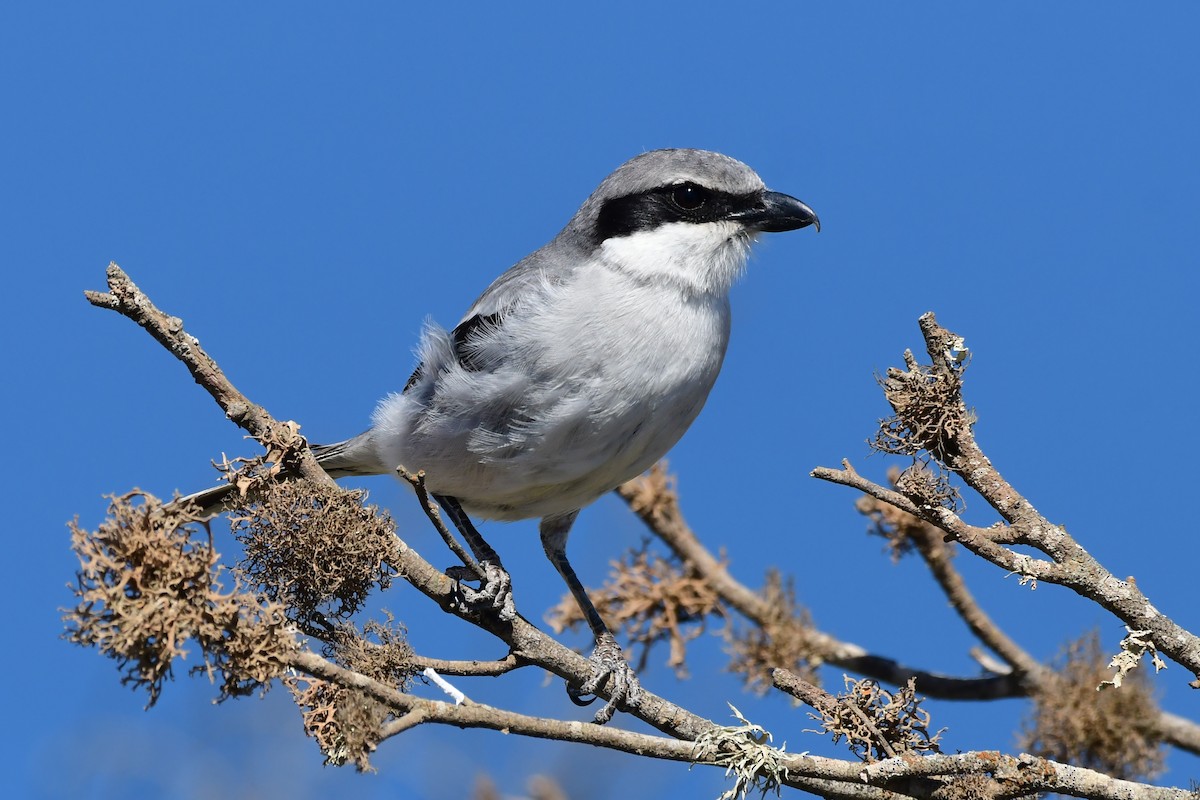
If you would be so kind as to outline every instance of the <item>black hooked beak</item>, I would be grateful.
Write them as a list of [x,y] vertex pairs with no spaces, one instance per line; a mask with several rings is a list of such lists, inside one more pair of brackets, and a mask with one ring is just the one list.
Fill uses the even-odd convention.
[[749,228],[764,232],[781,232],[803,228],[812,225],[819,233],[821,224],[814,211],[803,202],[786,194],[769,191],[763,191],[760,202],[749,208],[734,213],[731,218],[741,222]]

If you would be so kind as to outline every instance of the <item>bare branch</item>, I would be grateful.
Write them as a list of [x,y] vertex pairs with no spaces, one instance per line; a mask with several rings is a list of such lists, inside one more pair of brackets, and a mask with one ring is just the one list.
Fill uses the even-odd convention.
[[429,720],[428,713],[425,708],[417,708],[406,713],[383,727],[380,733],[380,741],[396,736]]
[[502,675],[524,666],[515,655],[510,655],[503,659],[492,661],[462,660],[449,660],[417,656],[411,657],[411,663],[416,671],[430,668],[443,675],[470,677],[480,676],[493,677]]
[[276,421],[260,406],[249,401],[225,376],[216,363],[201,347],[198,339],[184,331],[182,319],[161,312],[116,263],[110,263],[107,269],[108,293],[85,291],[85,298],[95,306],[109,309],[129,318],[148,332],[186,366],[197,383],[211,395],[230,420],[245,430],[269,451],[280,450],[287,459],[289,467],[302,477],[320,484],[333,485],[333,481],[317,464],[293,425]]

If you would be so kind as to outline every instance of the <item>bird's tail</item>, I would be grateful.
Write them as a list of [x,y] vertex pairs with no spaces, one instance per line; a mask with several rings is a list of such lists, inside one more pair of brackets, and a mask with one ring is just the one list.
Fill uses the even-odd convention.
[[[371,440],[371,431],[367,431],[354,438],[328,445],[310,445],[310,449],[320,466],[333,478],[382,474],[390,472],[380,464]],[[180,498],[174,502],[180,504],[193,504],[207,518],[223,512],[234,505],[239,499],[236,484],[224,483]],[[279,477],[287,477],[288,473],[284,470]]]
[[310,449],[313,453],[319,465],[333,478],[383,474],[392,472],[379,462],[372,436],[373,431],[369,430],[350,439],[327,445],[310,445]]

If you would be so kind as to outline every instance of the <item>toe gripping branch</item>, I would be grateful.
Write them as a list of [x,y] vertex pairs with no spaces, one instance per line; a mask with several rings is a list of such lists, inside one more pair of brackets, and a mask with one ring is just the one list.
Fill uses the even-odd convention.
[[594,702],[606,681],[611,678],[609,685],[609,700],[596,713],[593,721],[597,724],[606,724],[620,707],[635,708],[641,700],[642,689],[634,671],[625,658],[622,650],[611,633],[606,630],[597,636],[595,649],[589,658],[592,670],[592,676],[578,688],[568,685],[568,696],[576,705],[585,706]]
[[[463,562],[463,566],[448,568],[445,573],[459,582],[458,589],[467,607],[477,611],[491,611],[497,614],[502,621],[510,622],[517,617],[511,589],[511,577],[504,568],[498,555],[478,532],[456,498],[434,494],[434,498],[445,511],[473,553],[474,559],[465,552],[443,526],[439,529],[447,543]],[[477,590],[462,582],[478,580],[480,585]]]
[[[516,611],[511,591],[511,579],[494,550],[482,538],[456,498],[443,495],[430,495],[426,488],[424,470],[413,473],[402,466],[397,468],[397,475],[412,486],[426,515],[452,552],[460,559],[462,565],[448,568],[445,573],[455,581],[455,598],[461,598],[462,607],[479,612],[496,612],[502,621],[510,622],[516,618]],[[442,520],[439,504],[473,551],[474,557],[463,548]],[[467,581],[480,581],[479,590],[462,584]]]
[[595,637],[596,644],[590,658],[591,676],[578,688],[568,685],[568,695],[576,705],[590,705],[607,685],[608,701],[594,716],[594,723],[601,724],[608,722],[620,707],[635,708],[640,701],[642,690],[633,669],[628,663],[618,643],[592,602],[566,557],[566,539],[577,512],[542,519],[540,530],[543,546],[547,556],[567,584]]

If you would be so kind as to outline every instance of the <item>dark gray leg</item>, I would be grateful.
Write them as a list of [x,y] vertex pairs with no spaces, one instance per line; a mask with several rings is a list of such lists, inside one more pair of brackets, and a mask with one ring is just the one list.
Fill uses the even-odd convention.
[[479,591],[459,584],[467,605],[476,609],[491,609],[498,613],[501,620],[510,622],[517,617],[511,590],[511,579],[496,553],[478,532],[456,498],[443,495],[433,495],[434,499],[441,505],[479,562],[477,572],[471,568],[477,565],[468,563],[462,569],[454,568],[447,570],[447,574],[459,581],[479,579],[481,585]]
[[641,688],[619,645],[591,601],[566,557],[566,543],[570,529],[578,514],[578,510],[565,514],[543,518],[540,524],[540,535],[546,555],[567,584],[595,637],[595,648],[589,659],[592,665],[592,677],[577,690],[567,687],[573,700],[578,703],[580,697],[596,694],[610,677],[609,702],[595,714],[594,722],[603,724],[611,719],[618,706],[636,707],[641,693]]

